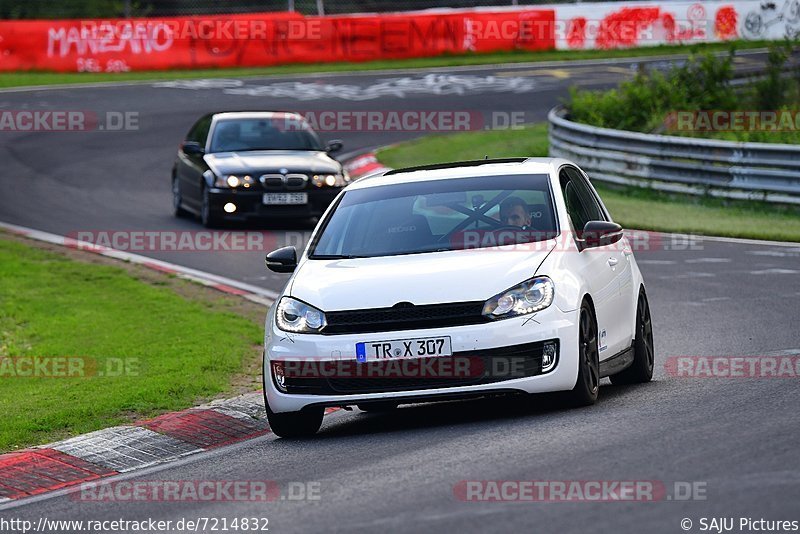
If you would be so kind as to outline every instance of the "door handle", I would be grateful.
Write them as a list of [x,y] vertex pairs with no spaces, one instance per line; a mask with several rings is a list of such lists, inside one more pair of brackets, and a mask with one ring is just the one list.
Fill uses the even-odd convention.
[[613,267],[617,265],[618,263],[618,259],[615,257],[610,257],[609,256],[608,261],[609,266]]

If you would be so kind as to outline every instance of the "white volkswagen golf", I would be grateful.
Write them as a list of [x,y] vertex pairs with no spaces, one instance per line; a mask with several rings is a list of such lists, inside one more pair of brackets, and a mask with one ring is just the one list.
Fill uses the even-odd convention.
[[267,315],[263,372],[265,401],[271,429],[279,436],[313,435],[320,427],[325,407],[357,405],[361,410],[389,410],[403,404],[479,396],[562,391],[572,405],[591,405],[597,400],[600,379],[608,375],[615,384],[650,381],[654,359],[651,317],[642,277],[621,227],[615,224],[585,174],[570,161],[546,158],[513,158],[400,169],[356,181],[343,190],[325,213],[299,259],[293,246],[271,252],[265,260],[271,271],[293,273],[282,294]]

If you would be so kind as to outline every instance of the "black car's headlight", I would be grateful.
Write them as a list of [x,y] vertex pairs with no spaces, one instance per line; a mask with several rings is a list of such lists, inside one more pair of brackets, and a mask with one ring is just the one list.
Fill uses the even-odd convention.
[[296,333],[319,333],[326,325],[325,313],[299,300],[289,297],[283,297],[280,301],[276,313],[276,321],[278,328],[284,331]]
[[351,180],[349,175],[345,170],[340,173],[332,174],[316,174],[312,176],[312,182],[315,187],[343,187],[348,184]]
[[551,305],[554,295],[554,285],[551,279],[545,276],[539,276],[526,281],[497,295],[485,302],[483,309],[483,315],[492,319],[503,319],[532,313],[540,311]]
[[251,175],[222,175],[215,178],[214,186],[224,188],[236,188],[240,187],[247,188],[251,187],[256,182]]

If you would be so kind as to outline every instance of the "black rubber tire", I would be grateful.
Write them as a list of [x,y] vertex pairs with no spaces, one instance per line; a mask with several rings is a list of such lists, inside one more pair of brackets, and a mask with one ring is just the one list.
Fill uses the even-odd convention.
[[647,298],[644,289],[641,288],[637,302],[636,331],[633,345],[634,353],[634,359],[632,364],[621,372],[609,377],[613,385],[623,385],[649,382],[652,378],[655,358],[652,329],[652,321]]
[[579,359],[577,383],[571,391],[567,392],[566,399],[568,405],[578,407],[594,405],[597,400],[599,392],[599,357],[597,327],[594,313],[588,302],[584,301],[581,306],[579,317],[578,346]]
[[313,436],[319,429],[323,420],[324,412],[324,408],[309,408],[294,412],[276,413],[272,412],[267,403],[266,410],[271,431],[276,435],[283,438],[300,438]]
[[182,200],[180,192],[179,182],[175,176],[172,176],[172,185],[173,211],[173,215],[178,218],[182,218],[187,216],[188,212],[182,207]]
[[267,377],[263,371],[266,364],[265,354],[262,350],[262,391],[265,409],[270,427],[273,433],[278,436],[284,438],[294,438],[309,437],[315,434],[320,428],[324,414],[324,408],[320,407],[312,407],[294,412],[275,413],[271,410],[268,402],[266,393],[267,389],[266,383]]
[[222,221],[221,217],[213,212],[210,207],[210,200],[207,186],[203,183],[202,190],[202,202],[200,218],[204,227],[209,228],[214,228],[219,227]]
[[391,401],[385,401],[381,402],[370,403],[360,404],[356,405],[361,411],[373,413],[383,413],[392,411],[398,408],[398,403]]

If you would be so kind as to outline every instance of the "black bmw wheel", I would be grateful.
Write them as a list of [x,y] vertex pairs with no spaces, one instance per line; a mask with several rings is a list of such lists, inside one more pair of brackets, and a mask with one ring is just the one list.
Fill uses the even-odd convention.
[[172,181],[172,194],[173,212],[175,217],[183,217],[187,215],[186,210],[182,206],[182,200],[179,183],[177,177],[173,176]]
[[634,344],[634,359],[632,364],[621,372],[610,377],[613,384],[618,385],[649,382],[652,378],[654,365],[654,349],[652,321],[647,298],[643,288],[641,288],[637,304],[636,329]]
[[219,226],[221,220],[218,214],[215,214],[212,209],[210,203],[210,198],[208,188],[203,184],[202,191],[201,222],[206,228],[213,228]]
[[588,303],[584,302],[581,307],[579,319],[578,348],[579,357],[577,382],[574,388],[569,392],[568,397],[569,404],[576,406],[586,406],[594,404],[598,398],[600,377],[599,372],[599,358],[597,328],[594,313]]

